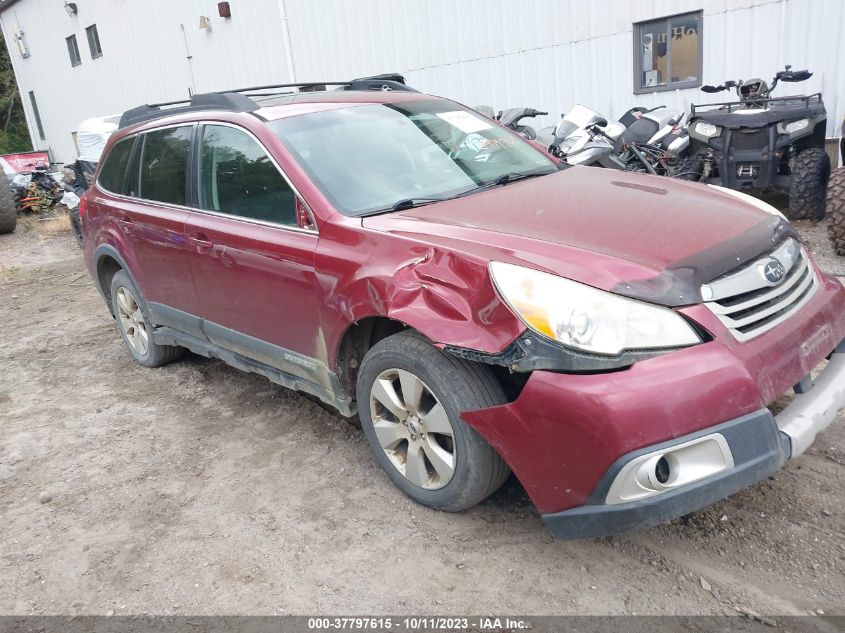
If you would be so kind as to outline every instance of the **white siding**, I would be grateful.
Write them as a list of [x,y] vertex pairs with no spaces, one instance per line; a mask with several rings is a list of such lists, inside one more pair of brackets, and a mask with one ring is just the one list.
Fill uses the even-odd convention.
[[686,110],[691,102],[724,101],[727,93],[710,96],[696,89],[633,95],[633,23],[679,13],[703,10],[704,83],[758,76],[768,80],[787,63],[814,71],[813,79],[797,86],[782,84],[775,94],[822,91],[828,111],[828,136],[838,136],[845,111],[845,52],[841,43],[845,29],[845,1],[832,0],[542,0],[515,3],[511,0],[492,0],[405,2],[398,0],[359,0],[353,4],[342,0],[287,0],[297,77],[344,77],[391,71],[404,72],[410,84],[423,91],[450,97],[469,105],[486,104],[498,108],[530,106],[553,113],[541,123],[549,124],[576,103],[584,103],[610,116],[618,116],[634,105],[667,105]]
[[[1,14],[2,23],[35,146],[50,149],[57,160],[72,161],[76,154],[71,134],[85,118],[120,113],[139,104],[187,98],[189,89],[199,92],[267,83],[287,81],[287,59],[280,32],[281,17],[278,0],[233,1],[232,19],[219,18],[215,2],[199,0],[79,0],[79,15],[69,18],[61,0],[22,0]],[[96,22],[103,52],[103,57],[92,60],[84,28]],[[75,33],[82,58],[81,66],[71,67],[64,38]],[[39,140],[27,94],[34,90],[47,141]],[[13,33],[22,29],[31,57],[22,60],[13,41]],[[199,16],[209,16],[212,29],[199,30]],[[190,50],[193,80],[187,56]]]
[[[667,105],[687,110],[689,103],[725,99],[725,95],[708,96],[695,89],[634,96],[632,23],[688,11],[703,10],[704,83],[757,76],[769,80],[785,63],[815,71],[812,80],[797,86],[783,85],[776,94],[822,91],[828,111],[828,136],[837,136],[845,111],[845,2],[838,0],[529,0],[231,0],[232,19],[217,18],[216,0],[88,0],[78,2],[80,15],[72,19],[64,13],[61,0],[22,0],[0,15],[28,116],[32,122],[27,92],[34,89],[48,140],[35,145],[51,148],[58,159],[69,160],[75,157],[70,133],[86,117],[120,112],[141,103],[187,97],[189,86],[196,92],[254,84],[287,82],[291,66],[297,80],[341,80],[373,73],[400,71],[417,89],[453,98],[469,105],[488,104],[497,108],[531,106],[553,113],[540,123],[551,124],[557,115],[579,102],[616,117],[633,105]],[[97,22],[104,56],[91,61],[84,27]],[[84,62],[78,68],[70,68],[64,37],[76,33]],[[11,37],[20,24],[32,56],[21,60]],[[287,12],[293,58],[287,59],[283,14]],[[199,30],[199,15],[210,16],[212,30]],[[189,70],[185,39],[192,58],[193,79]]]

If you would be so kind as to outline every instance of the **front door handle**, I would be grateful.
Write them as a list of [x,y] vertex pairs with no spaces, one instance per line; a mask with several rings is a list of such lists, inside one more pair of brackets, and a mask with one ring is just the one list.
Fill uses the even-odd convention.
[[203,254],[207,253],[213,246],[213,241],[212,243],[204,233],[192,233],[187,236],[188,244],[194,248],[198,253]]

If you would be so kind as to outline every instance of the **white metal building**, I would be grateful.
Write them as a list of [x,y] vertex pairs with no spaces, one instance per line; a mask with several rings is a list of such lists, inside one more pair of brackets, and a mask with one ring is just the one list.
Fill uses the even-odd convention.
[[76,155],[72,132],[87,117],[118,113],[138,104],[186,98],[189,93],[273,83],[342,80],[369,74],[400,71],[419,90],[456,99],[468,105],[489,104],[496,108],[528,106],[552,112],[545,124],[579,101],[613,117],[635,104],[687,107],[690,102],[725,100],[727,93],[711,96],[700,93],[699,84],[756,76],[769,80],[785,63],[816,73],[806,84],[781,86],[776,94],[822,91],[828,112],[828,137],[838,136],[845,111],[845,1],[833,0],[477,0],[230,0],[228,18],[213,0],[1,0],[0,20],[17,78],[35,148],[50,149],[55,160],[71,161]]

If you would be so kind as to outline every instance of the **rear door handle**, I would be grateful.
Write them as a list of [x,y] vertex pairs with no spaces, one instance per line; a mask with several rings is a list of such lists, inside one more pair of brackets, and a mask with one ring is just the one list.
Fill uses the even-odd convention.
[[198,253],[203,254],[207,253],[214,245],[204,233],[192,233],[187,236],[188,244],[194,248]]

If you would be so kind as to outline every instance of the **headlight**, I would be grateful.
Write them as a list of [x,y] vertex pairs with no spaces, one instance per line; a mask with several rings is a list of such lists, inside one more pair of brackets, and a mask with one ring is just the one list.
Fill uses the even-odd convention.
[[597,354],[617,355],[624,350],[674,348],[697,344],[702,341],[689,324],[675,311],[623,297],[554,275],[515,265],[492,261],[490,265],[491,276],[498,291],[511,308],[530,329],[562,344]]
[[704,121],[696,121],[694,125],[694,131],[701,136],[708,138],[717,137],[721,132],[721,127]]
[[783,125],[783,129],[784,133],[789,134],[805,129],[809,126],[809,120],[805,118],[790,122]]
[[570,152],[573,146],[578,139],[574,137],[568,137],[562,141],[559,146],[559,150],[562,154],[566,154]]

